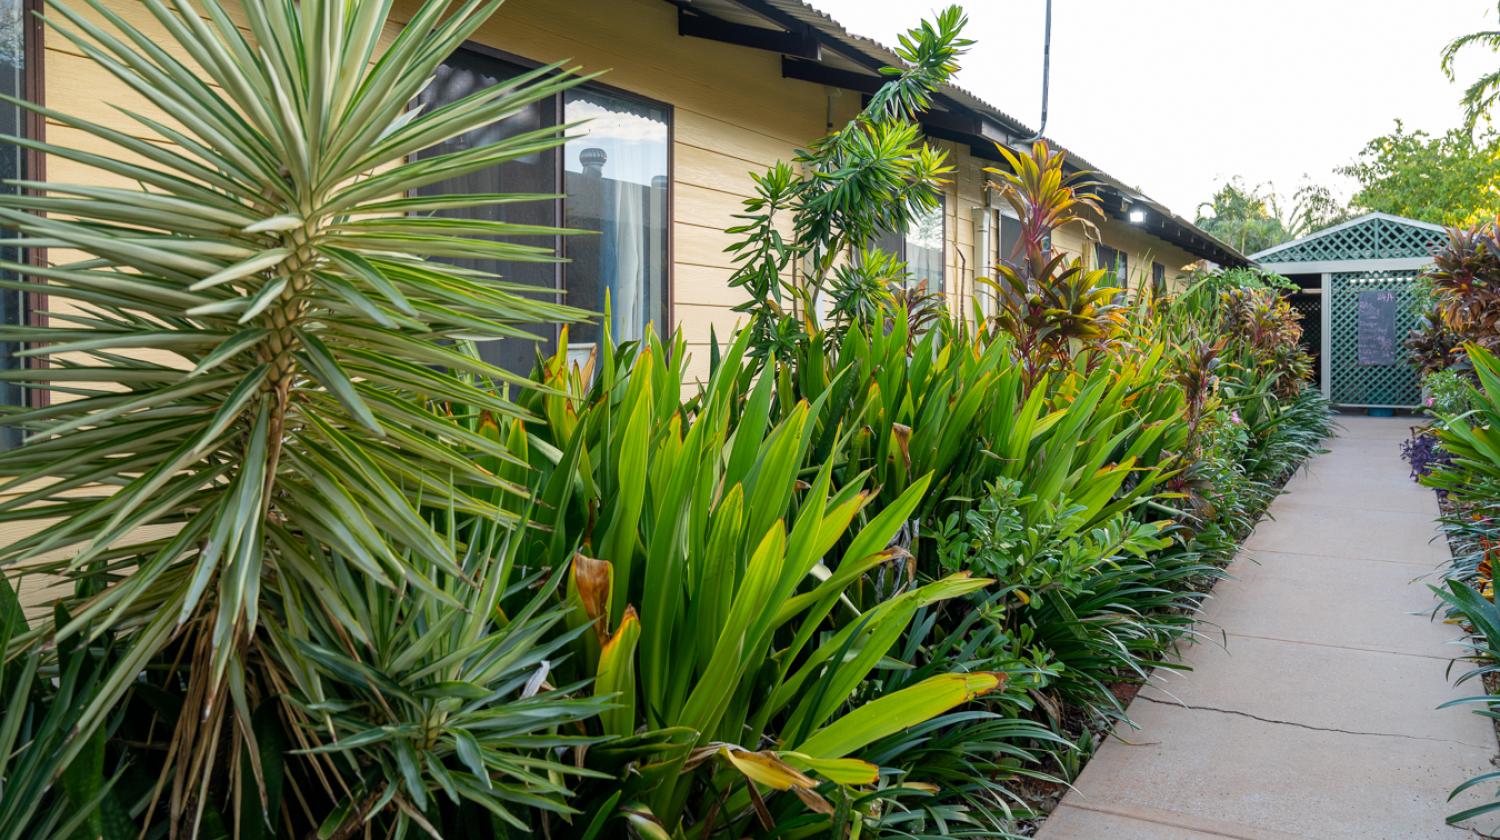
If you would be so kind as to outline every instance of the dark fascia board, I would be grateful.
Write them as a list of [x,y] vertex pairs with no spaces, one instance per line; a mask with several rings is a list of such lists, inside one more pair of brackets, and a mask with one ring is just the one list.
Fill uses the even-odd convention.
[[[981,119],[980,124],[980,136],[991,145],[996,144],[1008,145],[1015,138],[1003,127],[989,119]],[[994,154],[993,148],[990,153]]]
[[799,58],[783,56],[781,62],[782,76],[786,78],[815,83],[866,94],[874,94],[881,86],[885,80],[878,76],[828,66],[819,62]]
[[1107,186],[1099,186],[1093,192],[1097,195],[1100,206],[1108,216],[1119,219],[1127,218],[1129,203],[1123,194],[1116,190]]
[[[1099,191],[1107,217],[1127,223],[1129,226],[1191,253],[1223,265],[1235,266],[1248,264],[1248,262],[1226,250],[1147,204],[1133,202],[1127,207],[1121,200],[1124,196],[1117,191],[1107,187]],[[1128,215],[1132,211],[1140,211],[1145,215],[1141,222],[1131,222]]]
[[[960,108],[956,110],[928,110],[919,117],[924,129],[934,136],[960,143],[983,146],[987,137],[1003,134],[1002,130],[971,109]],[[884,78],[870,74],[833,67],[813,61],[782,56],[782,77],[858,92],[867,96],[874,94],[885,82]],[[992,147],[986,154],[989,158],[1000,159]]]
[[776,30],[730,22],[688,7],[678,6],[678,28],[680,36],[694,37],[779,53],[815,61],[822,57],[821,44],[812,27],[803,24],[786,31]]
[[[879,74],[888,65],[885,60],[867,54],[813,27],[807,27],[820,45],[871,71],[876,82],[885,81]],[[986,141],[1006,143],[1014,142],[1017,136],[1002,124],[958,102],[947,94],[939,92],[934,95],[933,101],[954,113],[973,113],[979,121],[981,135]],[[732,0],[739,6],[790,31],[807,25],[762,0]],[[861,87],[855,87],[849,89],[871,92]],[[854,77],[865,74],[853,73]]]
[[[731,0],[737,5],[789,31],[793,31],[798,27],[806,26],[803,22],[761,0]],[[849,47],[815,28],[810,27],[816,39],[823,45],[856,63],[878,73],[886,62]]]

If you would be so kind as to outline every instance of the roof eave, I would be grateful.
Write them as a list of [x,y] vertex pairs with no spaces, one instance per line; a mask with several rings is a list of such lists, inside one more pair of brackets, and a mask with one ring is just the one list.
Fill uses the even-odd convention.
[[[724,0],[782,29],[786,34],[807,37],[819,47],[816,60],[805,47],[790,65],[783,59],[783,76],[865,92],[871,83],[879,83],[880,68],[901,64],[901,58],[888,47],[872,39],[853,34],[827,14],[800,0]],[[967,144],[978,157],[1000,160],[998,153],[986,153],[988,145],[1003,144],[1013,150],[1023,150],[1038,135],[1034,130],[963,88],[946,84],[933,101],[948,112],[966,112],[975,120],[972,125],[963,125],[933,117],[927,121],[930,134]],[[1103,183],[1130,198],[1131,203],[1146,206],[1179,233],[1172,238],[1151,234],[1197,257],[1224,265],[1251,265],[1253,260],[1190,222],[1170,212],[1167,208],[1086,161],[1052,138],[1046,138],[1051,145],[1068,153],[1070,170],[1086,170]],[[827,67],[822,60],[825,53],[833,53],[869,72],[869,77],[837,67]],[[664,0],[679,9],[705,15],[701,6],[690,0]],[[811,65],[825,66],[831,72],[819,78],[812,78]],[[742,43],[753,48],[774,49],[775,45],[766,40],[761,43]]]

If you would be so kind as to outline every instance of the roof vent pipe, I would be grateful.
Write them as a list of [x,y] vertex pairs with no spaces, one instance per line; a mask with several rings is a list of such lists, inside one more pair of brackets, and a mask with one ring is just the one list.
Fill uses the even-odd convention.
[[1045,132],[1048,116],[1048,99],[1050,68],[1050,50],[1052,26],[1052,0],[1046,0],[1043,59],[1043,69],[1041,111],[1040,126],[1035,134],[1025,142],[1033,142],[1042,138]]

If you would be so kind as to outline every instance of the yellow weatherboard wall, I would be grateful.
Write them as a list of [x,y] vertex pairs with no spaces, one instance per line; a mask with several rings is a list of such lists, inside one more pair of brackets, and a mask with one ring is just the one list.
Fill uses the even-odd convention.
[[[569,59],[587,72],[602,71],[608,84],[673,107],[671,315],[694,351],[694,371],[706,372],[710,327],[725,339],[741,319],[731,308],[744,297],[728,285],[734,262],[724,250],[734,239],[723,232],[754,188],[750,172],[760,172],[853,116],[861,106],[861,94],[782,77],[779,54],[677,34],[677,8],[658,0],[509,0],[475,37],[482,45],[539,63]],[[173,123],[55,31],[46,31],[44,57],[48,107],[160,143],[124,110]],[[976,278],[989,274],[988,255],[975,253],[974,210],[999,203],[998,197],[986,196],[984,168],[998,165],[973,155],[967,145],[936,141],[948,151],[955,172],[945,190],[945,263],[949,305],[967,313]],[[1148,255],[1167,266],[1169,279],[1195,257],[1124,223],[1109,221],[1099,226],[1103,241],[1128,253],[1132,272],[1149,266]],[[138,0],[106,0],[110,9],[186,62],[187,58]],[[125,180],[67,160],[51,158],[46,163],[50,181],[131,187]],[[52,119],[46,127],[49,142],[114,156],[124,154]],[[1081,229],[1058,232],[1057,245],[1076,254],[1085,248]],[[399,0],[394,17],[404,21],[417,6],[416,0]],[[70,260],[76,255],[60,251],[49,255],[56,261]],[[84,16],[109,29],[98,15],[80,10]],[[0,524],[0,541],[17,537]]]
[[[677,9],[661,0],[511,0],[475,35],[479,44],[537,62],[569,60],[587,72],[603,71],[606,83],[673,107],[672,186],[672,316],[692,346],[703,348],[712,327],[722,339],[740,319],[730,308],[743,298],[727,285],[734,265],[724,248],[734,240],[723,231],[753,189],[750,173],[791,158],[795,150],[851,117],[860,108],[860,94],[782,77],[779,54],[677,34]],[[148,135],[120,107],[155,117],[160,113],[55,33],[48,32],[45,55],[49,105],[141,137]],[[947,149],[956,172],[946,190],[945,263],[950,305],[966,308],[976,277],[988,274],[987,255],[975,255],[973,209],[986,205],[984,168],[997,163],[972,156],[967,146],[939,141],[935,145]],[[1173,275],[1195,257],[1122,223],[1111,221],[1100,225],[1103,241],[1128,253],[1132,269],[1149,266],[1148,253]],[[108,177],[70,162],[49,161],[49,177],[59,181],[102,182]],[[112,10],[149,33],[162,31],[136,0],[110,0]],[[90,146],[82,134],[55,123],[48,126],[50,141]],[[1060,234],[1059,245],[1075,253],[1082,250],[1081,230]],[[394,18],[404,21],[417,6],[416,0],[398,1]]]
[[[510,0],[475,36],[481,44],[541,63],[570,59],[588,72],[606,70],[602,82],[673,106],[672,315],[695,350],[695,368],[706,370],[710,326],[723,341],[740,318],[730,308],[743,297],[728,286],[734,263],[724,250],[734,239],[723,231],[753,191],[750,171],[760,172],[826,132],[831,108],[835,120],[847,120],[860,107],[858,94],[782,78],[778,54],[677,35],[677,9],[661,0],[581,0],[564,4],[551,0]],[[409,2],[398,5],[398,14],[417,5]]]

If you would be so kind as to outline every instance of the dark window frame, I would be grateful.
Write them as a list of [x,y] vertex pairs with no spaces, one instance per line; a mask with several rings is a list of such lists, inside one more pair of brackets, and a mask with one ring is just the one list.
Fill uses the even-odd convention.
[[1094,243],[1095,268],[1111,272],[1122,295],[1129,291],[1129,256],[1124,250],[1110,246],[1101,241]]
[[1006,247],[1005,234],[1006,221],[1014,223],[1016,230],[1015,242],[1019,243],[1023,232],[1021,220],[1016,216],[1010,215],[1005,208],[996,207],[991,209],[995,215],[992,238],[993,242],[993,263],[997,264],[1011,259],[1011,249]]
[[1166,269],[1165,265],[1157,261],[1151,262],[1151,279],[1153,295],[1164,295],[1167,291],[1167,284]]
[[[665,340],[672,335],[676,327],[675,294],[676,290],[675,219],[676,176],[675,167],[675,105],[594,79],[580,86],[642,103],[662,110],[666,117],[667,185],[663,227],[666,235],[664,297],[661,322],[656,327],[658,336]],[[467,51],[529,69],[545,66],[543,62],[472,40],[459,45],[457,51]],[[554,267],[554,292],[565,302],[567,262],[558,262]],[[566,161],[560,144],[555,165],[555,182],[558,194],[563,195]],[[555,218],[560,227],[565,216],[564,196],[553,200]],[[567,91],[561,91],[553,96],[556,112],[565,123],[564,97]],[[564,237],[556,236],[554,250],[559,257],[566,257]],[[557,341],[561,333],[561,324],[554,324],[552,338]]]
[[[39,106],[45,105],[45,25],[40,15],[44,7],[44,0],[21,0],[23,51],[22,98]],[[23,291],[20,296],[22,321],[28,326],[47,327],[47,296],[41,284],[33,282],[38,290]],[[30,148],[23,153],[24,178],[36,181],[46,181],[46,155],[40,149]],[[25,109],[22,118],[22,130],[27,138],[39,142],[46,141],[46,119],[34,110]],[[50,403],[50,392],[45,388],[23,385],[25,407],[44,407]],[[40,267],[47,263],[47,253],[45,248],[27,248],[20,254],[19,262]],[[25,357],[20,363],[26,369],[41,369],[49,366],[45,356]],[[25,188],[28,193],[39,194],[39,189]]]
[[[939,205],[937,211],[941,222],[940,243],[940,257],[938,285],[936,290],[929,288],[928,292],[946,294],[947,264],[949,225],[947,209],[947,196],[944,192],[937,195]],[[905,229],[899,232],[889,231],[877,237],[869,246],[893,254],[904,263],[908,263],[908,280],[920,280],[912,276],[910,269],[908,244],[909,230]],[[892,248],[885,247],[893,243],[896,247]]]

